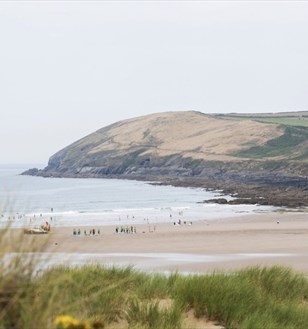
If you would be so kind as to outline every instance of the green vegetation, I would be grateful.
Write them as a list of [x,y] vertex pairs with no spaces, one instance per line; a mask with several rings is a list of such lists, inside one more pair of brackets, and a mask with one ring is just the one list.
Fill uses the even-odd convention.
[[[105,268],[98,266],[85,266],[77,268],[57,267],[47,270],[39,275],[35,275],[32,265],[23,261],[18,257],[11,261],[12,267],[8,267],[1,263],[2,279],[0,283],[0,328],[113,328],[171,328],[194,328],[194,322],[187,323],[186,315],[193,310],[195,319],[210,319],[228,328],[274,328],[307,328],[308,318],[308,283],[305,277],[287,268],[280,267],[262,268],[258,267],[250,268],[230,274],[218,273],[184,276],[177,274],[169,275],[140,273],[130,268]],[[24,269],[25,263],[28,269]]]
[[290,118],[282,118],[278,117],[280,118],[257,118],[258,121],[267,123],[271,123],[287,125],[294,126],[299,126],[308,127],[308,119]]
[[221,117],[226,119],[239,120],[251,120],[263,122],[268,123],[280,124],[292,126],[297,126],[308,127],[308,112],[303,111],[301,112],[295,112],[275,113],[277,114],[270,113],[266,113],[262,114],[258,113],[253,114],[218,114],[214,116]]
[[301,153],[299,155],[293,156],[294,152],[297,148],[301,147],[303,143],[308,141],[308,128],[302,127],[282,126],[284,129],[284,134],[277,138],[268,141],[265,145],[252,147],[247,150],[242,151],[237,153],[236,156],[242,157],[255,158],[255,159],[260,158],[272,157],[281,156],[292,155],[292,159],[299,159],[303,160],[303,157],[307,152],[304,145],[302,150],[297,150]]

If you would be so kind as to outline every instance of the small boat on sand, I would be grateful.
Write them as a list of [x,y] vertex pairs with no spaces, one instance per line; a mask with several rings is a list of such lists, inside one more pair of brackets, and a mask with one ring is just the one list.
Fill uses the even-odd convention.
[[48,230],[43,229],[45,228],[39,227],[34,227],[32,228],[28,228],[24,229],[24,234],[48,234]]
[[25,228],[24,230],[24,234],[48,234],[51,228],[50,224],[48,222],[44,222],[46,223],[44,224],[39,227],[35,227]]

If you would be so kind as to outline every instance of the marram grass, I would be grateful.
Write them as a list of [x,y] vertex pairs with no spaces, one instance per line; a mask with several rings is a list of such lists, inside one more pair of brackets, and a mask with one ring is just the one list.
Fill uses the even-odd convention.
[[63,266],[53,267],[37,275],[34,256],[25,262],[25,255],[22,251],[14,257],[8,258],[3,243],[4,233],[0,232],[0,244],[1,248],[0,261],[1,280],[0,285],[0,329],[78,329],[102,328],[113,329],[133,328],[138,329],[194,329],[194,323],[190,321],[187,328],[186,315],[193,313],[195,318],[212,320],[229,329],[255,329],[308,328],[308,282],[304,276],[287,268],[276,266],[267,268],[261,267],[254,267],[231,273],[223,273],[219,272],[206,275],[197,275],[183,276],[176,273],[168,276],[161,274],[147,274],[136,271],[131,267],[121,268],[104,268],[99,266],[67,267]]

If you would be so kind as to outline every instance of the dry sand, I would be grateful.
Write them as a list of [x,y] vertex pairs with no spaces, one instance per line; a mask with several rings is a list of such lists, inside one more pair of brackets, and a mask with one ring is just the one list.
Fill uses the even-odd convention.
[[204,221],[194,222],[191,226],[187,225],[156,224],[155,231],[153,226],[141,225],[137,227],[137,234],[115,234],[115,227],[100,226],[101,235],[97,236],[83,236],[84,228],[89,232],[90,227],[80,227],[82,236],[73,236],[73,228],[53,228],[48,236],[31,236],[38,241],[47,240],[45,251],[52,253],[52,257],[59,262],[83,263],[90,262],[112,265],[133,265],[138,269],[153,271],[210,272],[217,270],[234,270],[249,266],[260,265],[283,265],[291,267],[296,270],[308,273],[308,214],[304,212],[283,212],[252,215],[215,221]]

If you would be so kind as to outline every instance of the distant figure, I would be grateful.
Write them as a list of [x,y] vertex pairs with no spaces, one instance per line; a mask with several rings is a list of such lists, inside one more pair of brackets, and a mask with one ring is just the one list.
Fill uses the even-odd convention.
[[277,220],[277,224],[279,224],[279,220]]
[[97,232],[98,234],[99,236],[100,234],[100,230],[99,228]]
[[41,225],[41,228],[44,230],[49,232],[50,230],[50,225],[46,220],[45,224]]
[[74,227],[73,231],[73,235],[76,235],[76,229]]
[[78,230],[78,235],[82,234],[81,233],[81,230],[79,228]]

